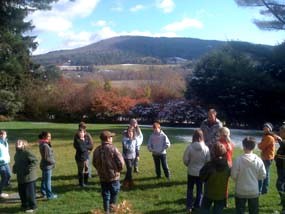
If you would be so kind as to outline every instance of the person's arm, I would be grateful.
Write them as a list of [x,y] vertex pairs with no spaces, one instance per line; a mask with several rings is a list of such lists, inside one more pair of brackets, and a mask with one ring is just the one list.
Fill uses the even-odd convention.
[[150,139],[153,137],[150,136],[148,140],[148,144],[147,147],[150,152],[154,151],[153,150],[152,140]]
[[236,159],[233,163],[231,170],[231,176],[234,181],[236,181],[240,168],[239,170],[239,159],[240,158]]
[[51,157],[51,150],[47,144],[45,147],[44,145],[44,153],[43,157],[45,161],[52,165],[53,164],[55,164],[55,160],[52,158]]
[[188,166],[190,162],[190,146],[187,146],[187,147],[184,152],[183,158],[183,162],[185,166]]

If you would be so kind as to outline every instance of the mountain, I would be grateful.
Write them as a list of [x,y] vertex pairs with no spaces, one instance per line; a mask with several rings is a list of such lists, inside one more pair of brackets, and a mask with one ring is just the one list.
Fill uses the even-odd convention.
[[[45,65],[49,64],[58,65],[69,62],[73,65],[91,65],[122,64],[131,63],[146,64],[157,64],[166,63],[171,58],[180,58],[190,60],[197,59],[203,55],[215,49],[225,45],[229,42],[212,40],[205,40],[189,38],[170,38],[162,37],[158,38],[138,36],[121,36],[119,37],[115,37],[97,42],[87,46],[70,50],[65,50],[55,51],[40,55],[33,56],[33,61],[36,63]],[[249,43],[238,42],[245,44],[251,44]]]

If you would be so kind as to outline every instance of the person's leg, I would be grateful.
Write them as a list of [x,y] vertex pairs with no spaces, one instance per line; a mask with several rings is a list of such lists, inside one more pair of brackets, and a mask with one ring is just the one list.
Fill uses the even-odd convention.
[[136,158],[134,160],[134,172],[137,173],[139,172],[138,167],[139,160],[140,159]]
[[110,199],[111,195],[110,190],[110,185],[112,184],[105,182],[101,182],[101,191],[103,200],[103,204],[104,210],[107,214],[108,213],[110,212]]
[[280,197],[280,201],[282,206],[282,211],[285,211],[285,169],[281,169],[277,168],[277,176],[276,187],[278,191]]
[[218,201],[214,201],[213,213],[216,214],[222,214],[223,212],[223,210],[225,206],[226,200],[216,200]]
[[210,211],[211,205],[213,201],[207,198],[208,197],[203,197],[202,202],[201,209],[201,213],[204,214],[210,214]]
[[163,154],[160,156],[163,170],[166,178],[170,178],[170,174],[167,162],[167,159],[166,154]]
[[41,185],[41,190],[40,190],[43,197],[46,197],[47,195],[46,184],[45,179],[46,181],[46,171],[44,170],[42,170],[42,174]]
[[83,164],[83,181],[84,185],[88,185],[89,173],[89,161],[88,159],[84,161]]
[[110,204],[111,204],[115,205],[117,202],[118,194],[120,190],[120,184],[119,180],[115,180],[117,181],[113,181],[111,184],[111,189],[110,193],[111,191]]
[[201,179],[199,179],[201,178],[197,176],[196,178],[195,176],[196,192],[196,197],[194,205],[195,208],[199,208],[201,205],[201,201],[202,193],[203,183]]
[[186,205],[187,210],[189,210],[193,208],[193,191],[195,180],[195,178],[193,176],[189,175],[188,174],[187,181],[187,186]]
[[153,158],[155,166],[155,170],[157,178],[160,178],[161,176],[160,161],[160,157],[157,155],[153,155]]
[[6,164],[1,166],[0,167],[0,174],[1,178],[0,187],[0,194],[2,194],[3,188],[7,186],[9,184],[11,175],[10,168],[8,164]]
[[125,159],[126,169],[127,169],[125,177],[126,182],[127,181],[131,181],[132,179],[132,160],[130,159]]
[[37,208],[36,199],[36,182],[34,181],[32,182],[26,183],[25,193],[28,205],[29,210],[30,209],[34,209],[33,210]]
[[258,214],[259,212],[259,198],[257,197],[258,198],[254,198],[248,199],[248,208],[249,214]]
[[54,197],[54,195],[52,191],[51,183],[52,171],[51,169],[44,170],[45,172],[45,181],[46,191],[46,195],[48,199],[53,199]]
[[236,214],[243,214],[245,213],[245,209],[246,199],[242,198],[235,197],[235,204],[236,210]]
[[263,160],[264,165],[266,170],[266,176],[262,183],[262,188],[261,192],[262,194],[266,194],[268,192],[268,188],[270,180],[270,168],[272,161],[270,160]]
[[20,198],[21,202],[21,206],[24,210],[28,209],[28,204],[26,199],[25,190],[25,184],[19,184],[18,182],[18,191]]
[[84,176],[83,172],[84,168],[84,162],[82,161],[76,161],[78,172],[78,178],[79,186],[83,187],[85,186],[84,181]]

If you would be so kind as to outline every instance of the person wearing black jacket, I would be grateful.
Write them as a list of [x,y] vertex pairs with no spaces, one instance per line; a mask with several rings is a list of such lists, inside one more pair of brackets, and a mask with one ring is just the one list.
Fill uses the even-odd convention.
[[74,136],[74,141],[73,145],[76,150],[75,159],[77,164],[78,172],[79,185],[82,187],[86,186],[88,183],[89,171],[89,162],[88,164],[89,158],[89,151],[92,150],[93,146],[91,142],[90,143],[90,138],[86,137],[86,133],[85,130],[81,129],[80,128],[77,132],[75,138]]

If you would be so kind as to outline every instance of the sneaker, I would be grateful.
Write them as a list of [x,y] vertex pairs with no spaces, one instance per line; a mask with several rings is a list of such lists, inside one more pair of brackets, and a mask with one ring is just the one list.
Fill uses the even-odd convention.
[[134,169],[134,173],[139,173],[138,167],[135,167]]
[[58,197],[58,195],[54,194],[50,197],[46,199],[51,200],[59,198]]
[[10,196],[6,193],[1,193],[0,196],[0,198],[8,198]]
[[33,213],[35,211],[32,209],[27,209],[29,210],[25,210],[25,213]]

